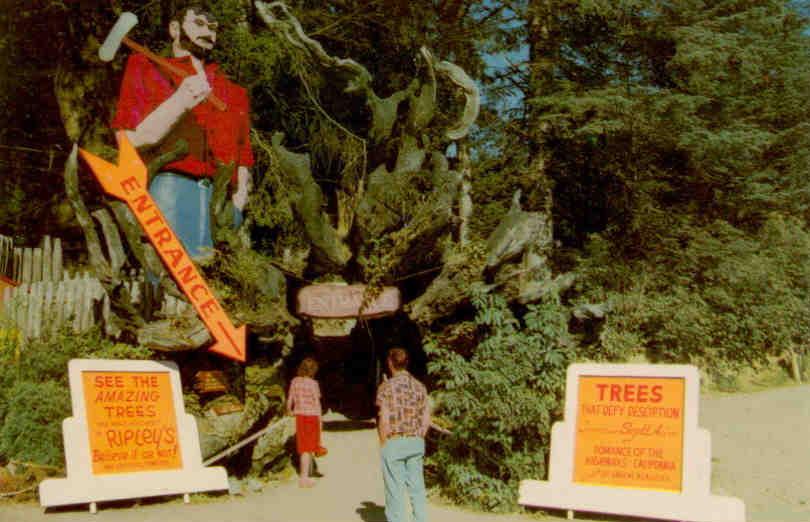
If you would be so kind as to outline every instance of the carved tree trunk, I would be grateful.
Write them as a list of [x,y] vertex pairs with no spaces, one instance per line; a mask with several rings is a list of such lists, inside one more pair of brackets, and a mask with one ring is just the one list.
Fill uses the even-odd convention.
[[[79,143],[82,148],[96,152],[103,150],[104,146],[114,142],[111,131],[108,126],[111,112],[110,101],[115,99],[116,82],[110,82],[112,72],[110,66],[97,59],[92,61],[63,65],[57,70],[54,80],[54,92],[59,106],[60,114],[65,131],[70,141],[74,143]],[[93,45],[89,41],[84,47]]]

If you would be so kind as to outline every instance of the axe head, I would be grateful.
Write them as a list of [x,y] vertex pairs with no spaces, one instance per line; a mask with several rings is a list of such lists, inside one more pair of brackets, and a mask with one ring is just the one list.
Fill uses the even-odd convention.
[[112,60],[120,47],[123,40],[129,32],[138,22],[137,16],[131,12],[123,12],[118,19],[105,40],[98,50],[99,58],[103,61],[108,62]]

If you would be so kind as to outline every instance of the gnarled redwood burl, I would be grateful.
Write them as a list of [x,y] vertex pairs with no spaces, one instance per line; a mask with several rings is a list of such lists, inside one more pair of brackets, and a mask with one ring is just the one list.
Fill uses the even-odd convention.
[[[282,144],[283,135],[277,134],[272,141],[273,154],[286,183],[297,195],[292,203],[296,217],[302,222],[309,253],[308,263],[322,276],[342,273],[351,259],[355,259],[360,270],[353,282],[370,283],[371,287],[394,283],[397,278],[423,269],[443,261],[437,244],[452,231],[459,220],[454,213],[462,183],[462,172],[450,169],[444,153],[449,143],[464,137],[478,114],[479,98],[475,83],[455,64],[436,60],[427,48],[419,49],[424,73],[387,98],[380,98],[372,88],[372,77],[366,68],[351,59],[330,57],[318,42],[308,36],[283,2],[255,2],[258,15],[272,29],[279,30],[297,51],[320,68],[321,72],[370,111],[370,126],[362,137],[370,146],[394,152],[395,157],[371,166],[358,182],[339,183],[346,194],[338,194],[340,224],[322,212],[323,203],[329,197],[314,179],[308,154],[288,151]],[[90,260],[116,302],[115,310],[140,341],[164,350],[185,350],[199,347],[208,341],[198,319],[192,315],[148,324],[127,303],[129,297],[120,291],[122,259],[160,276],[165,292],[180,296],[172,281],[167,277],[152,247],[142,240],[129,211],[116,201],[108,203],[127,244],[126,254],[106,209],[94,212],[101,224],[110,259],[106,258],[96,229],[77,191],[74,178],[66,170],[66,184],[88,244]],[[295,322],[286,308],[284,276],[267,260],[252,250],[243,236],[228,233],[229,208],[225,201],[226,177],[218,175],[212,205],[212,219],[217,246],[252,267],[261,266],[271,284],[258,286],[237,270],[225,270],[227,277],[218,286],[254,296],[252,310],[233,310],[237,320],[242,316],[270,337],[288,339]],[[408,307],[413,319],[424,324],[454,311],[453,301],[464,300],[469,279],[482,279],[485,271],[498,272],[492,259],[479,270],[470,270],[478,261],[461,259],[467,270],[455,270],[451,261],[425,293]],[[548,277],[542,259],[550,236],[541,215],[509,213],[496,234],[518,234],[534,244],[520,266],[504,273],[518,272],[525,287],[536,276]],[[441,128],[434,122],[439,106],[437,82],[446,79],[464,95],[463,109],[454,122]],[[463,193],[462,221],[471,210],[469,194]],[[283,326],[274,329],[264,317],[273,317]],[[531,292],[516,290],[523,302]],[[171,157],[161,157],[158,163],[169,162]],[[160,165],[150,165],[152,172]]]
[[[271,359],[249,360],[245,373],[244,411],[221,416],[209,415],[210,404],[205,405],[205,427],[200,429],[207,453],[215,452],[275,414],[268,400],[268,390],[284,395],[278,369],[300,325],[287,308],[287,276],[291,273],[321,280],[343,279],[350,283],[365,283],[372,291],[440,265],[441,270],[423,293],[404,308],[412,320],[428,329],[440,319],[451,324],[454,312],[467,300],[470,285],[477,282],[506,293],[512,301],[532,302],[549,289],[550,273],[544,259],[552,238],[548,216],[520,210],[518,199],[488,242],[464,240],[467,232],[459,231],[472,210],[468,184],[463,181],[470,164],[463,160],[456,171],[445,154],[449,144],[464,138],[478,115],[479,91],[467,74],[454,64],[436,59],[426,47],[419,50],[420,74],[402,89],[383,99],[372,90],[372,76],[365,67],[350,59],[332,57],[307,34],[283,2],[256,2],[256,11],[265,25],[283,35],[293,50],[332,86],[352,95],[347,101],[357,100],[358,111],[368,111],[369,128],[348,130],[318,105],[316,114],[326,114],[340,135],[362,143],[361,173],[345,170],[336,188],[318,185],[308,152],[289,151],[283,144],[284,135],[277,132],[267,144],[256,134],[256,144],[271,157],[278,180],[291,195],[289,205],[302,233],[289,243],[300,245],[301,261],[290,271],[286,254],[275,259],[253,247],[249,239],[250,217],[236,233],[230,227],[231,206],[226,195],[229,175],[224,170],[215,178],[211,209],[215,246],[220,254],[205,271],[215,292],[219,294],[235,323],[247,323],[250,331],[283,348]],[[139,266],[160,277],[163,291],[181,296],[171,279],[167,277],[152,246],[144,241],[129,210],[118,202],[106,202],[114,221],[106,208],[96,211],[105,243],[77,191],[75,154],[64,171],[70,196],[86,238],[91,262],[110,293],[121,329],[148,346],[171,351],[196,349],[209,342],[209,335],[195,314],[149,321],[132,308],[121,283],[123,269]],[[463,102],[451,123],[435,116],[453,104],[439,99],[439,82],[446,82]],[[323,212],[326,201],[337,201],[336,217]],[[272,186],[257,172],[257,189],[273,190]]]
[[[372,76],[365,67],[350,59],[330,56],[319,43],[306,35],[300,23],[283,2],[256,2],[257,12],[267,26],[283,35],[293,48],[318,67],[333,85],[341,85],[343,92],[362,103],[370,114],[370,126],[361,138],[369,147],[393,152],[395,156],[370,167],[358,184],[342,180],[338,183],[348,194],[338,198],[339,216],[351,216],[343,221],[353,223],[349,230],[341,234],[314,203],[321,201],[321,189],[314,180],[307,154],[292,153],[283,148],[280,135],[273,138],[273,149],[289,182],[302,189],[302,196],[294,202],[296,214],[301,220],[316,258],[326,258],[332,264],[319,271],[326,277],[330,269],[338,274],[353,256],[361,269],[354,282],[370,283],[371,288],[391,283],[399,276],[424,269],[424,252],[435,251],[438,241],[450,232],[454,223],[453,213],[461,183],[461,173],[450,169],[444,153],[449,143],[465,137],[479,112],[479,96],[477,87],[461,68],[449,62],[436,60],[427,48],[419,49],[425,73],[385,99],[378,96],[372,88]],[[447,79],[464,96],[464,106],[457,119],[445,127],[436,126],[438,79]],[[347,239],[353,247],[352,251],[346,250]],[[354,205],[349,208],[339,208],[348,203]],[[386,167],[386,163],[394,165],[392,171]]]

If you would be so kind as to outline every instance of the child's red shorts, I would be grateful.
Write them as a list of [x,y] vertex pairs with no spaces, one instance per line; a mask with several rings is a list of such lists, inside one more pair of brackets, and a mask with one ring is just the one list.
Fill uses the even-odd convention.
[[319,449],[320,445],[321,432],[320,425],[320,416],[296,415],[296,444],[298,454],[307,453],[314,453]]

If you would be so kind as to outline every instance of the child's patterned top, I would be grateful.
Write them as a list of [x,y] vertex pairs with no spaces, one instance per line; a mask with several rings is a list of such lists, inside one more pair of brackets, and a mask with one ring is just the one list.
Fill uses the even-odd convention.
[[320,401],[321,394],[317,381],[311,378],[298,376],[293,379],[290,386],[289,395],[293,406],[292,410],[295,415],[313,415],[320,416],[322,413]]

